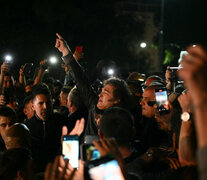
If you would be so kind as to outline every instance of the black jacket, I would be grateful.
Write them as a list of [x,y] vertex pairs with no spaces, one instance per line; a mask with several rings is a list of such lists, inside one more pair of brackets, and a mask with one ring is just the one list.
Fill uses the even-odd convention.
[[30,131],[32,142],[31,146],[32,154],[38,168],[38,172],[40,169],[40,171],[44,170],[46,164],[54,158],[58,153],[61,146],[61,141],[62,127],[63,125],[67,125],[65,120],[62,115],[56,114],[52,114],[52,116],[45,121],[44,121],[40,119],[35,115],[30,119],[26,120],[25,123],[29,129]]
[[98,95],[93,89],[87,77],[85,72],[81,66],[73,57],[72,53],[69,54],[63,58],[64,62],[69,66],[73,73],[72,75],[73,75],[76,82],[81,95],[82,101],[83,99],[84,104],[88,110],[88,119],[86,123],[85,135],[98,135],[98,129],[96,123],[94,119],[94,115],[96,112],[96,107],[98,100]]

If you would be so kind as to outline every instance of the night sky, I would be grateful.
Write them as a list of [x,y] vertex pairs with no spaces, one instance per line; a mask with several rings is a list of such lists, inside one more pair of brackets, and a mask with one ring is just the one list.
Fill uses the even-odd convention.
[[[75,46],[82,45],[84,51],[86,63],[89,69],[95,68],[97,61],[101,59],[112,59],[123,64],[134,57],[127,49],[128,41],[133,39],[133,36],[142,37],[142,23],[137,25],[134,21],[129,21],[130,17],[121,17],[117,18],[114,6],[115,1],[109,0],[64,0],[60,1],[50,0],[8,0],[6,1],[1,1],[1,19],[0,30],[1,34],[0,49],[0,56],[2,60],[6,53],[11,53],[14,57],[14,64],[19,66],[27,62],[31,62],[38,64],[40,60],[47,58],[53,55],[60,57],[61,55],[54,47],[55,44],[56,32],[60,33],[68,42],[73,51]],[[207,40],[206,31],[207,33],[206,22],[207,2],[203,0],[165,0],[164,27],[164,45],[166,46],[171,43],[179,45],[180,49],[184,49],[189,43],[200,42],[206,44]],[[142,0],[141,3],[148,3],[156,5],[155,12],[156,12],[155,21],[158,25],[160,20],[160,4],[161,0]]]

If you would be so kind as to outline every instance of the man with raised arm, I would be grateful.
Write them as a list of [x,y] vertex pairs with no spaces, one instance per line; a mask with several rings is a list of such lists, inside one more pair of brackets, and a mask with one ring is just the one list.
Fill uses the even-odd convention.
[[87,122],[86,127],[85,135],[98,135],[98,131],[97,124],[95,120],[94,115],[97,114],[97,111],[104,110],[114,106],[125,107],[123,108],[130,107],[128,102],[131,97],[131,94],[129,89],[128,86],[125,81],[117,78],[108,79],[105,83],[103,88],[100,94],[98,95],[92,88],[87,78],[83,69],[78,62],[74,59],[73,54],[70,49],[65,40],[57,33],[56,45],[55,46],[62,54],[63,55],[62,59],[64,60],[65,64],[69,66],[73,72],[74,78],[80,91],[85,105],[88,109],[89,113]]

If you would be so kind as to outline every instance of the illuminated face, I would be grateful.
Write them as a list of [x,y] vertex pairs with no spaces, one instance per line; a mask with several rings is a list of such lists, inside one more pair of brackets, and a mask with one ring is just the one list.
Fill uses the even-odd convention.
[[5,139],[5,134],[10,125],[10,118],[8,117],[0,116],[0,134],[3,140]]
[[37,95],[36,95],[33,101],[32,108],[35,112],[36,114],[41,120],[45,121],[52,113],[52,103],[50,98],[45,96],[44,94],[39,94]]
[[99,95],[99,99],[98,101],[97,108],[101,110],[109,108],[113,106],[118,103],[119,103],[120,100],[119,99],[115,99],[113,93],[115,89],[113,85],[109,84],[105,85],[102,89],[101,93]]
[[148,101],[155,101],[155,96],[154,89],[145,89],[145,90],[142,95],[143,97],[142,101],[140,103],[142,107],[142,115],[148,118],[152,118],[155,114],[155,108],[148,105]]
[[27,117],[27,119],[30,119],[34,114],[34,112],[32,108],[32,100],[30,100],[28,104],[25,105],[24,109],[24,113]]

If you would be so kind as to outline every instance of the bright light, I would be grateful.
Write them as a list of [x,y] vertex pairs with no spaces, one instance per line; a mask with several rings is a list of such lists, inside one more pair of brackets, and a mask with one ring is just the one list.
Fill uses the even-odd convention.
[[146,48],[147,44],[144,42],[143,41],[140,45],[141,48]]
[[4,59],[5,57],[5,61],[9,62],[12,61],[13,57],[10,55],[5,55]]
[[55,64],[57,63],[57,58],[53,56],[54,57],[52,57],[49,59],[50,63]]
[[108,72],[109,75],[113,75],[114,74],[114,70],[113,69],[109,69]]

